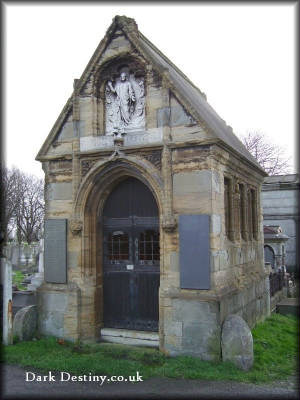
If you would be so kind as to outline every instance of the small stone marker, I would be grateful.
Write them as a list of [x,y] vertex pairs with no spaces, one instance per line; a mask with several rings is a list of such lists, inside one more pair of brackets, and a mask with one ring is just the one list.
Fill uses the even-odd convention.
[[251,331],[246,322],[240,316],[236,315],[228,315],[223,324],[222,331],[221,345],[222,347],[222,357],[223,361],[229,361],[235,364],[239,368],[243,370],[248,370],[252,367],[254,359],[253,350],[253,340]]
[[36,332],[37,328],[37,309],[35,305],[30,305],[19,310],[16,314],[13,323],[13,334],[18,337],[20,341],[27,340],[31,340],[34,336]]

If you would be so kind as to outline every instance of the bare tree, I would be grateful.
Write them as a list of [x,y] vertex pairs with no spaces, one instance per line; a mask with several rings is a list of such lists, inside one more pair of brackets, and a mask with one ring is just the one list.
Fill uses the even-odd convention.
[[22,177],[22,173],[15,167],[11,169],[2,168],[2,193],[3,199],[4,211],[2,219],[2,224],[4,236],[4,242],[6,242],[9,236],[13,229],[13,220],[16,214],[17,208],[21,198],[21,194],[24,190]]
[[39,235],[42,227],[44,215],[44,202],[43,198],[44,192],[44,188],[43,181],[31,175],[23,175],[24,190],[25,188],[24,194],[21,199],[16,216],[17,228],[17,233],[25,242],[30,243],[39,239]]
[[256,158],[258,162],[266,172],[270,175],[277,175],[286,174],[291,172],[290,159],[286,157],[285,150],[281,147],[270,143],[264,135],[258,132],[249,132],[246,136],[242,136],[241,139],[243,143],[249,152]]
[[27,175],[23,174],[24,193],[21,197],[15,217],[18,241],[24,240],[25,242],[30,243],[39,239],[40,232],[42,227],[44,214],[43,187],[43,181],[31,175]]
[[8,240],[10,234],[14,231],[16,234],[18,242],[25,241],[29,243],[40,238],[39,237],[43,222],[44,211],[43,188],[43,180],[27,174],[21,171],[14,166],[12,169],[2,169],[2,185],[4,209],[4,214],[2,220],[2,228],[4,235],[4,243]]

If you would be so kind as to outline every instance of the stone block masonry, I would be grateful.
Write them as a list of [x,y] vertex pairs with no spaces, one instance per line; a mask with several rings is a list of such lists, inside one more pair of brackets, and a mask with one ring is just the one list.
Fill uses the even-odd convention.
[[[237,139],[231,130],[206,101],[206,96],[191,83],[188,78],[139,32],[136,23],[130,18],[116,16],[80,79],[75,80],[72,94],[36,158],[43,163],[46,179],[46,221],[66,220],[64,258],[58,259],[59,251],[52,251],[52,263],[45,262],[45,276],[50,278],[37,289],[38,327],[40,333],[65,338],[69,340],[99,341],[105,329],[127,329],[142,323],[145,329],[158,329],[159,348],[170,355],[193,355],[206,360],[221,360],[221,326],[227,316],[234,313],[242,317],[250,327],[270,313],[268,282],[264,269],[261,207],[259,193],[265,174]],[[198,228],[199,240],[185,240],[181,234],[181,220],[188,217],[193,221],[206,219],[207,223]],[[135,181],[134,194],[129,190],[120,196],[118,190]],[[123,297],[122,304],[114,307],[118,295]],[[133,316],[140,311],[143,321],[136,321]],[[123,336],[114,331],[114,335],[121,341]],[[113,203],[114,214],[110,215],[108,211]],[[132,306],[135,312],[123,313]],[[197,254],[189,260],[186,255]],[[129,332],[129,339],[135,336]]]

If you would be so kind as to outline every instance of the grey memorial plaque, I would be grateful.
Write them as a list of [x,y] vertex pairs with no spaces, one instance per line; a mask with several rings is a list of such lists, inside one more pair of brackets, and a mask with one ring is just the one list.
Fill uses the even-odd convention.
[[66,244],[67,236],[67,219],[49,219],[45,221],[44,237],[45,239],[44,243],[45,248],[44,253],[45,281],[51,283],[66,283],[67,279],[66,257],[67,253],[67,242]]
[[180,287],[186,289],[210,289],[210,224],[209,215],[179,215],[179,230],[180,252]]

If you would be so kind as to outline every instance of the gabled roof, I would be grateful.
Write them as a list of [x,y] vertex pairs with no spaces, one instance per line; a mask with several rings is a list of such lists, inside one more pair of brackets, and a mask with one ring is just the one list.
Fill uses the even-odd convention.
[[282,234],[282,229],[280,226],[276,225],[265,225],[263,226],[264,232],[264,238],[267,239],[275,239],[288,240],[289,238],[290,237],[283,233]]
[[[206,99],[206,96],[164,55],[138,30],[137,25],[133,19],[122,16],[116,16],[107,31],[105,36],[98,46],[77,84],[77,89],[79,93],[89,78],[90,74],[107,46],[115,30],[118,29],[122,30],[127,38],[131,43],[152,65],[164,78],[170,88],[178,98],[178,99],[187,110],[199,123],[204,125],[225,147],[230,149],[246,158],[250,163],[258,168],[265,176],[267,175],[257,161],[248,151],[239,139],[233,133],[231,127],[227,126],[226,124],[209,104]],[[36,159],[40,159],[47,151],[52,142],[55,138],[67,116],[72,109],[72,97],[70,97],[63,110],[59,116],[37,156]]]

